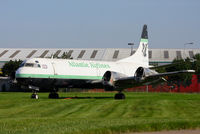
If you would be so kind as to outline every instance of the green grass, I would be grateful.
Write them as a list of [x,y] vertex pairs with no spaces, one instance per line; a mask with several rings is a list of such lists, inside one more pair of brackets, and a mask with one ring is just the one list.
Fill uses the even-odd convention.
[[181,94],[159,93],[126,93],[126,100],[113,100],[114,93],[59,93],[61,98],[78,96],[78,99],[48,99],[48,93],[39,93],[40,100],[30,99],[31,93],[0,93],[0,133],[5,134],[29,134],[27,133],[36,134],[54,134],[77,133],[82,134],[95,133],[99,134],[106,133],[119,133],[124,132],[147,131],[173,130],[176,129],[185,129],[200,128],[200,94]]

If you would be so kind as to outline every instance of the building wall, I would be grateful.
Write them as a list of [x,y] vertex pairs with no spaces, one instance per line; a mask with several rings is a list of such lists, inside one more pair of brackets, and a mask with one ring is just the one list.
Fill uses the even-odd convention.
[[[25,60],[30,58],[43,57],[52,57],[50,56],[57,53],[59,57],[60,56],[64,53],[62,52],[67,52],[69,55],[71,52],[71,56],[73,59],[90,60],[115,61],[123,58],[127,57],[131,55],[131,49],[127,48],[50,48],[52,49],[44,48],[29,48],[31,49],[25,48],[0,48],[0,69],[5,63],[6,62],[12,60]],[[179,53],[182,58],[188,57],[192,58],[191,54],[192,55],[196,55],[194,54],[200,53],[200,49],[149,49],[149,53],[152,53],[149,57],[150,64],[151,63],[167,64],[171,62],[172,62],[173,59],[177,58],[177,52]],[[94,51],[96,51],[96,53],[94,56]],[[137,50],[133,49],[133,52]],[[82,52],[82,56],[80,56],[81,54]],[[167,54],[168,56],[165,55]]]

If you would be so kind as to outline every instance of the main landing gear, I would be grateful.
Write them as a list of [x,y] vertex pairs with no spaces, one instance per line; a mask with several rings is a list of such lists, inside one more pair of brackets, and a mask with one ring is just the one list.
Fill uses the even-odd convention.
[[49,98],[54,99],[58,99],[59,98],[59,94],[57,93],[58,89],[55,89],[51,91],[49,95]]
[[125,95],[120,91],[116,94],[115,93],[114,99],[125,99]]
[[[39,97],[37,93],[39,90],[39,88],[34,86],[30,86],[29,84],[29,89],[32,89],[33,93],[31,96],[32,99],[39,99]],[[54,99],[58,99],[59,97],[58,93],[56,92],[58,92],[58,88],[54,88],[54,89],[50,91],[48,98]]]
[[[59,98],[59,94],[57,92],[53,91],[51,93],[50,91],[48,98],[53,99],[58,99]],[[31,96],[32,99],[39,99],[39,97],[37,93],[38,92],[34,90],[32,95]]]

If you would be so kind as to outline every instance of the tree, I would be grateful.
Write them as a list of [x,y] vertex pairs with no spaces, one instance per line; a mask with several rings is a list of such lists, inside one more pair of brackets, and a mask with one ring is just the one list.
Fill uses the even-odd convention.
[[[169,72],[184,70],[191,70],[192,68],[192,64],[191,59],[188,58],[184,60],[182,59],[177,59],[173,60],[172,64],[173,64],[175,65],[167,68],[166,67],[166,71]],[[181,86],[179,85],[189,86],[191,84],[192,74],[184,73],[186,74],[173,75],[168,78],[169,83],[173,84],[177,84],[179,88]]]
[[73,59],[71,56],[71,54],[69,54],[66,52],[64,52],[60,58],[63,59]]
[[47,57],[47,58],[51,58],[54,57],[52,58],[63,59],[74,59],[70,56],[72,55],[67,53],[68,52],[63,52],[63,54],[59,57],[58,55],[54,54],[51,55],[51,57]]
[[7,76],[12,77],[15,75],[15,72],[19,67],[22,62],[22,60],[16,60],[14,61],[10,60],[10,61],[4,64],[3,69],[2,67],[3,76]]
[[200,54],[196,54],[194,57],[194,61],[192,65],[192,67],[195,71],[199,82],[200,82]]

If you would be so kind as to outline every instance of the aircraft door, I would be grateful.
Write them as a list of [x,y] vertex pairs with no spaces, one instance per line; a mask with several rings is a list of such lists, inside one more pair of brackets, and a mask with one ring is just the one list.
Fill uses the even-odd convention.
[[98,68],[96,68],[96,75],[99,76],[100,76],[100,69]]
[[52,63],[53,70],[53,74],[56,75],[57,75],[56,68],[56,67],[55,63]]

